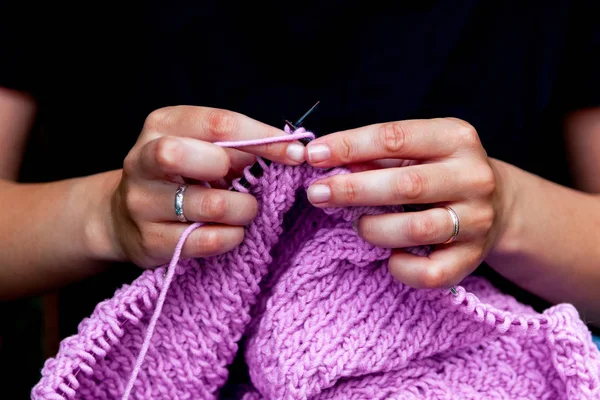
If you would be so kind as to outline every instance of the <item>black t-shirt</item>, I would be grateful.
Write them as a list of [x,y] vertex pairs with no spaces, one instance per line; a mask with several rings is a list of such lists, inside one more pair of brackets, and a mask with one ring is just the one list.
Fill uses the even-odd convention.
[[[270,1],[259,2],[203,1],[77,3],[73,4],[10,2],[0,5],[0,85],[28,91],[39,101],[39,121],[23,167],[22,181],[44,181],[79,176],[121,167],[123,159],[135,141],[148,112],[163,106],[182,104],[218,107],[234,110],[281,128],[284,118],[294,119],[319,99],[322,104],[305,125],[319,134],[391,120],[452,116],[465,119],[476,127],[488,154],[555,181],[569,185],[560,122],[566,111],[600,104],[598,51],[600,46],[596,2],[544,1],[369,1]],[[73,333],[77,322],[101,299],[109,296],[120,283],[140,273],[135,267],[121,266],[110,272],[64,289],[61,296],[62,336]]]

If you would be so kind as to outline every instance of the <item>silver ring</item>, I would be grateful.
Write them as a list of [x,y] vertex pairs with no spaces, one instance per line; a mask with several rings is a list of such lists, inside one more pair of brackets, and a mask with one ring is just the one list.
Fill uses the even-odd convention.
[[459,234],[460,224],[459,218],[457,214],[452,208],[448,206],[444,206],[443,208],[447,210],[451,217],[453,224],[453,232],[450,238],[442,244],[448,244],[454,242]]
[[187,187],[188,186],[184,184],[180,186],[179,186],[175,193],[174,207],[177,218],[180,222],[187,222],[187,220],[184,214],[183,208],[184,204],[184,194]]

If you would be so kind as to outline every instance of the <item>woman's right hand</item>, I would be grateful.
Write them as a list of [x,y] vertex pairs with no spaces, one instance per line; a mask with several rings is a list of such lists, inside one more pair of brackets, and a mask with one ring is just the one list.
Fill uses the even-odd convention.
[[129,260],[143,268],[153,268],[169,261],[180,236],[190,223],[198,221],[210,223],[195,230],[184,244],[182,258],[204,257],[227,252],[241,243],[244,234],[243,227],[255,217],[258,204],[252,195],[232,191],[222,188],[208,188],[201,184],[189,184],[184,195],[184,214],[189,223],[179,222],[174,209],[175,192],[186,177],[186,182],[215,182],[231,176],[231,170],[239,170],[255,161],[254,154],[287,165],[296,165],[304,161],[304,146],[298,142],[284,142],[245,147],[243,151],[221,148],[211,142],[246,140],[285,135],[283,131],[234,112],[218,109],[187,106],[161,108],[148,115],[138,140],[125,159],[121,178],[110,199],[110,218],[104,219],[109,226],[109,245],[117,259]]

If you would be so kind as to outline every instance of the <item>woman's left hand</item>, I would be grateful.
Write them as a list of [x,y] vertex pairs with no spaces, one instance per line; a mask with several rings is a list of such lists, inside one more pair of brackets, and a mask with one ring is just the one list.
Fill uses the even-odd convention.
[[[389,270],[400,281],[414,288],[446,288],[457,284],[480,264],[497,241],[503,225],[503,208],[497,171],[488,158],[475,129],[467,122],[451,118],[425,120],[411,120],[379,124],[331,134],[312,141],[307,147],[306,158],[311,165],[321,168],[347,165],[354,173],[334,176],[317,181],[307,190],[310,202],[319,207],[372,206],[418,204],[427,206],[426,210],[362,217],[356,224],[358,234],[373,245],[395,249],[389,261]],[[417,245],[437,245],[429,257],[416,256],[400,249]],[[452,207],[459,219],[459,233],[453,242],[445,244],[454,234],[454,224],[451,213],[442,206]]]

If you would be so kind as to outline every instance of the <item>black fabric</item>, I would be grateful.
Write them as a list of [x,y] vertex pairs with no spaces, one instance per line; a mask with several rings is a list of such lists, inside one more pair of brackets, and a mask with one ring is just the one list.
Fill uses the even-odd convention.
[[[566,181],[563,165],[548,161],[563,156],[557,120],[565,110],[598,104],[598,33],[591,4],[564,1],[490,2],[470,1],[427,1],[411,6],[385,1],[361,2],[355,1],[313,2],[183,2],[126,4],[106,2],[102,6],[17,3],[3,8],[0,41],[4,50],[0,67],[0,85],[23,89],[35,94],[40,103],[44,150],[28,154],[23,180],[50,180],[119,168],[149,112],[162,106],[178,104],[204,105],[232,109],[281,127],[283,117],[294,118],[319,99],[323,103],[309,124],[318,134],[388,120],[442,116],[460,117],[475,125],[489,154],[555,180]],[[540,140],[550,151],[539,152]]]
[[[234,110],[276,126],[282,126],[284,118],[295,119],[319,99],[322,104],[305,125],[319,134],[390,120],[452,116],[467,120],[477,128],[488,154],[555,181],[570,185],[565,159],[560,121],[566,111],[600,104],[598,51],[600,47],[597,2],[543,1],[426,1],[412,2],[372,1],[286,2],[270,1],[204,1],[71,3],[7,1],[0,4],[0,85],[30,92],[39,102],[39,120],[22,168],[22,180],[38,182],[85,175],[121,167],[123,159],[135,141],[147,114],[159,107],[181,104],[211,106]],[[77,323],[124,281],[129,281],[140,272],[131,265],[120,265],[111,271],[61,290],[61,336],[75,333]],[[516,293],[541,307],[540,299]],[[495,275],[498,286],[508,284]],[[490,273],[483,267],[478,273]]]

